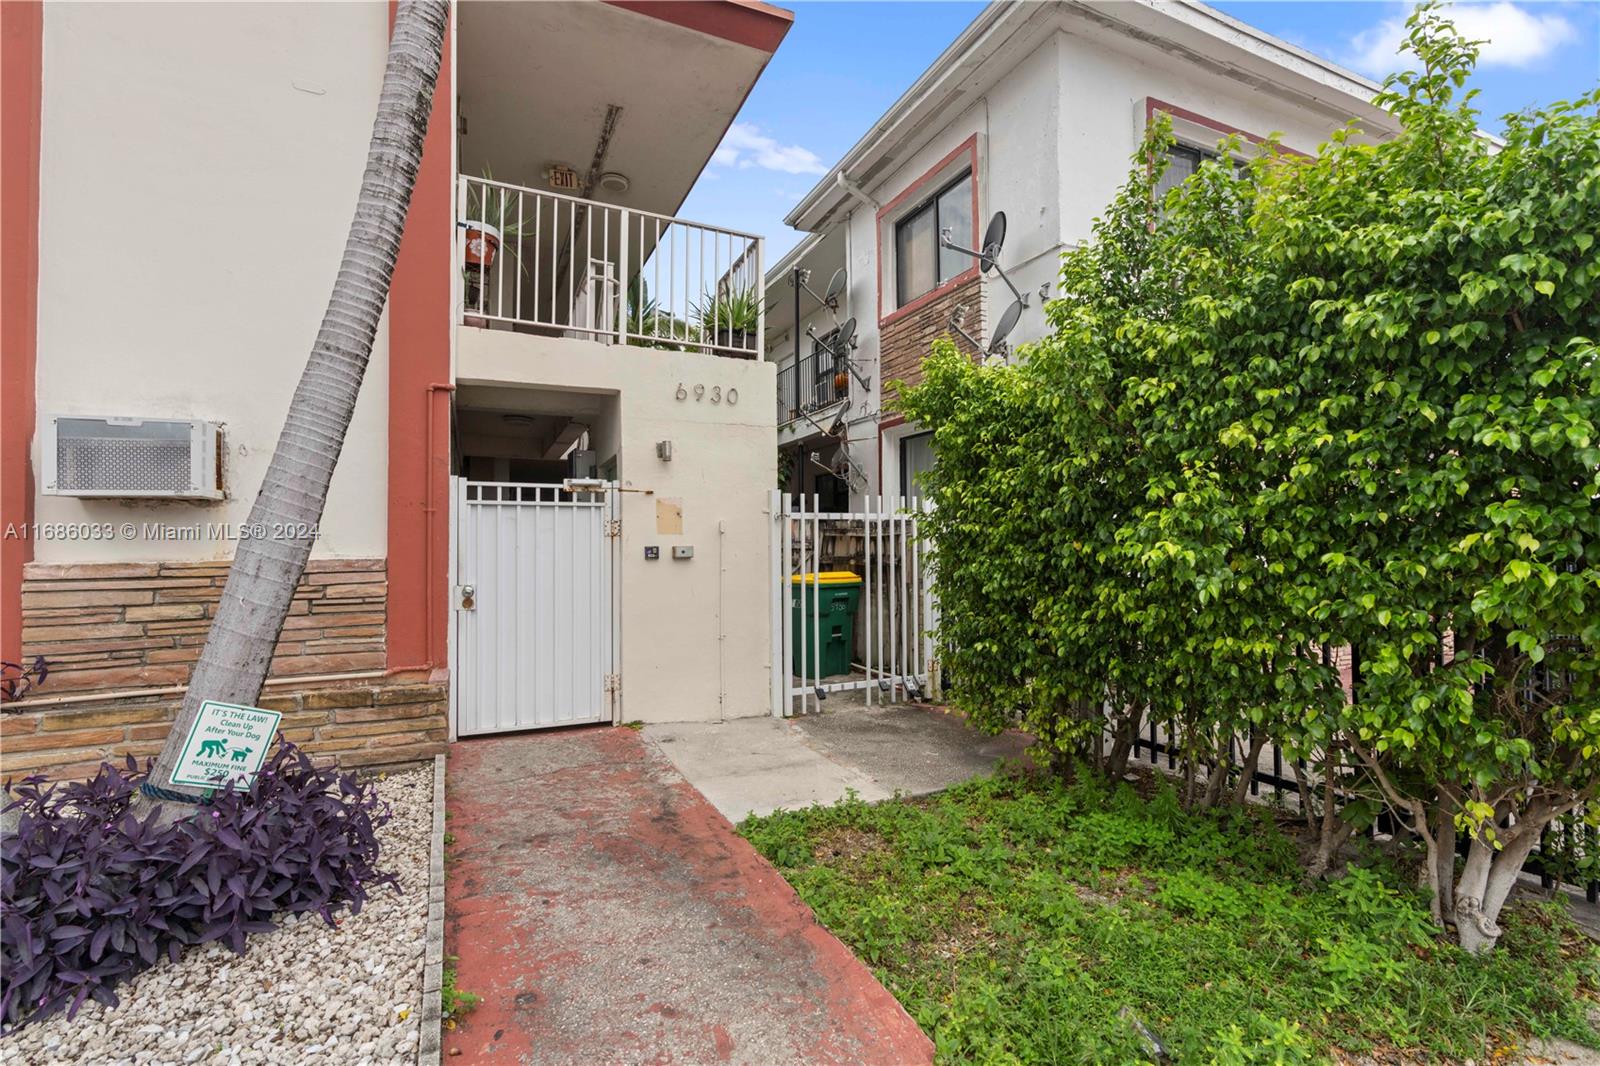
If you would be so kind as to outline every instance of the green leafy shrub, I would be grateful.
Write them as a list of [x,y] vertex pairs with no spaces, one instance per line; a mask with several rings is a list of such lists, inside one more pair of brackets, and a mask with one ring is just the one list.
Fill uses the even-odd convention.
[[[1188,804],[1244,799],[1237,754],[1271,739],[1307,762],[1322,807],[1345,809],[1321,823],[1318,876],[1339,844],[1386,804],[1417,844],[1435,923],[1453,923],[1463,946],[1492,948],[1508,892],[1543,830],[1589,803],[1589,826],[1600,823],[1600,647],[1600,246],[1600,91],[1509,119],[1501,145],[1480,137],[1466,82],[1477,51],[1426,5],[1409,20],[1408,43],[1422,69],[1390,77],[1378,99],[1404,131],[1379,143],[1345,128],[1306,159],[1270,147],[1241,170],[1213,163],[1156,202],[1169,132],[1158,123],[1088,245],[1065,254],[1050,336],[1013,367],[977,367],[948,345],[935,346],[921,385],[900,392],[901,412],[933,430],[939,465],[926,477],[945,644],[957,701],[983,726],[1023,725],[1062,759],[1093,756],[1112,737],[1104,768],[1119,775],[1140,719],[1161,721],[1181,752]],[[1355,663],[1351,693],[1328,658],[1346,648]],[[1458,832],[1471,837],[1465,864],[1454,860]],[[1557,850],[1558,870],[1582,866]]]

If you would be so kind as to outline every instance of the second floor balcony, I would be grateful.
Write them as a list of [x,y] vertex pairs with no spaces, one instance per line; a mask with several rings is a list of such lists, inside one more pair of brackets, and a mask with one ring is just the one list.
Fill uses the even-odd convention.
[[468,326],[748,359],[762,358],[764,323],[761,237],[662,214],[481,178],[459,177],[456,210],[462,320]]
[[794,430],[801,434],[808,427],[815,429],[814,420],[820,421],[820,413],[849,397],[849,372],[826,344],[816,344],[812,351],[796,361],[792,359],[777,369],[777,419],[780,429],[791,428],[797,421],[803,424]]

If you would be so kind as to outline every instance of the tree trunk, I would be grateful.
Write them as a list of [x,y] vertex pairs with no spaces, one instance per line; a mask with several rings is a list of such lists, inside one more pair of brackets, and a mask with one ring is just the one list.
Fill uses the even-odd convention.
[[1528,856],[1546,827],[1561,812],[1545,804],[1535,804],[1513,828],[1499,831],[1501,847],[1497,848],[1484,840],[1481,830],[1473,837],[1466,862],[1454,892],[1454,910],[1458,941],[1463,948],[1474,954],[1488,952],[1494,948],[1502,932],[1497,920]]
[[[1443,864],[1440,854],[1441,850],[1448,852],[1453,849],[1454,835],[1442,841],[1430,829],[1427,823],[1425,810],[1420,803],[1412,810],[1413,816],[1412,830],[1424,843],[1425,855],[1423,870],[1430,901],[1430,915],[1434,925],[1442,928],[1445,922],[1444,899],[1446,893],[1440,875]],[[1396,817],[1400,814],[1397,808]]]
[[1263,731],[1252,730],[1248,754],[1239,777],[1235,785],[1232,802],[1236,806],[1243,806],[1248,800],[1250,787],[1258,768],[1260,758],[1268,739],[1267,734]]
[[1302,817],[1309,831],[1316,831],[1318,827],[1311,791],[1298,759],[1291,762],[1291,769],[1296,782]]
[[1432,858],[1435,870],[1428,882],[1436,886],[1436,921],[1455,920],[1455,863],[1457,832],[1451,807],[1442,796],[1435,808],[1432,834],[1438,843],[1436,853]]
[[1138,709],[1127,709],[1117,724],[1113,736],[1113,745],[1106,766],[1106,776],[1113,781],[1120,779],[1126,772],[1142,718],[1142,711]]
[[1355,832],[1355,824],[1339,816],[1338,792],[1339,748],[1337,742],[1331,742],[1324,754],[1324,787],[1320,823],[1318,827],[1318,846],[1311,863],[1305,873],[1304,880],[1309,885],[1323,878],[1331,867],[1339,851]]
[[[349,426],[389,288],[421,155],[440,64],[448,11],[447,0],[405,0],[398,5],[364,175],[333,292],[249,519],[249,528],[311,530],[321,518],[329,484]],[[277,640],[311,549],[312,538],[277,539],[253,537],[239,541],[218,608],[177,717],[144,790],[149,799],[196,799],[204,790],[170,782],[181,748],[204,700],[254,704],[266,679]]]
[[1213,745],[1211,766],[1201,804],[1202,809],[1212,809],[1219,803],[1226,790],[1226,786],[1233,763],[1232,755],[1234,735],[1229,727],[1218,727],[1218,735]]

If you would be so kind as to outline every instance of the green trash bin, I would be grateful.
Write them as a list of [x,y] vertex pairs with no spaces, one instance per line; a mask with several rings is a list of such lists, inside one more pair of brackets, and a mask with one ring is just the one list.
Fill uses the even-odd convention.
[[[812,678],[849,674],[853,647],[853,629],[861,593],[862,579],[849,571],[795,574],[791,577],[792,665],[795,675]],[[813,625],[813,603],[819,620]]]

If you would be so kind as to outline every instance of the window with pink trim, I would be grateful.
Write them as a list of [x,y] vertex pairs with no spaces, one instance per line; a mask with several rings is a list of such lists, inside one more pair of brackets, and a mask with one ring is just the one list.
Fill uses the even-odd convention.
[[948,230],[959,244],[972,230],[972,173],[967,169],[895,223],[895,254],[896,306],[902,306],[955,278],[971,265],[969,257],[940,245],[940,234]]

